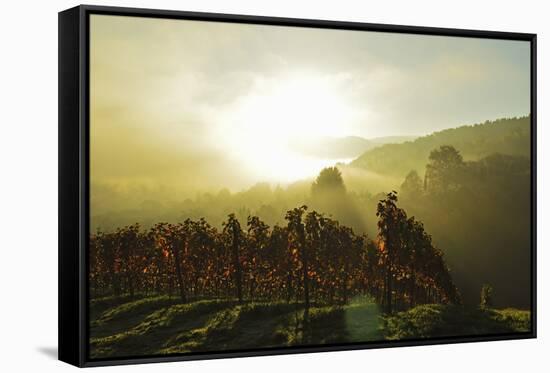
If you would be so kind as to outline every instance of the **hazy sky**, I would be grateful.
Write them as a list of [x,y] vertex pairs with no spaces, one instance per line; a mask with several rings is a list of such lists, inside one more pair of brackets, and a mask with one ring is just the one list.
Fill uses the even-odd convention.
[[258,181],[289,182],[313,175],[328,161],[308,158],[289,150],[288,143],[326,136],[360,136],[368,138],[395,135],[420,135],[447,128],[503,117],[529,114],[529,46],[526,42],[284,27],[93,15],[91,21],[91,168],[92,182],[180,185],[188,189],[228,187],[237,190]]

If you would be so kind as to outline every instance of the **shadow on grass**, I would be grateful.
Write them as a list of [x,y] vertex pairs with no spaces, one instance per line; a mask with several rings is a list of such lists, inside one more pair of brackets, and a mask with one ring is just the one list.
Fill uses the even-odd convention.
[[[310,308],[308,322],[304,321],[304,309],[302,304],[255,302],[240,304],[233,300],[206,300],[185,304],[173,304],[174,300],[166,297],[157,297],[124,303],[109,309],[104,309],[92,323],[90,347],[92,357],[97,358],[212,351],[216,351],[315,344],[340,343],[350,341],[350,323],[346,307],[334,306],[318,306]],[[355,315],[360,309],[353,309],[350,314]]]
[[511,332],[526,331],[530,330],[530,315],[528,311],[510,310],[486,310],[447,305],[421,305],[404,312],[383,316],[375,303],[364,297],[355,299],[346,306],[324,306],[316,303],[309,309],[308,318],[304,320],[304,308],[302,303],[270,302],[246,302],[240,305],[234,300],[200,300],[181,305],[176,298],[161,296],[117,303],[111,299],[103,301],[112,305],[111,309],[102,304],[103,308],[92,321],[90,347],[92,357],[99,358],[247,349],[304,345],[316,345],[340,343],[466,335],[482,335]]
[[125,302],[110,308],[105,309],[101,312],[96,311],[95,318],[91,318],[90,329],[91,338],[101,338],[120,333],[129,330],[138,325],[149,315],[156,311],[179,303],[179,298],[175,297],[162,296],[154,297]]
[[[91,337],[90,344],[92,357],[113,357],[134,356],[167,353],[163,351],[175,335],[180,337],[178,342],[183,342],[181,332],[190,332],[192,336],[195,329],[202,327],[211,315],[234,304],[234,301],[217,301],[200,301],[188,304],[165,305],[155,306],[156,310],[146,315],[142,313],[134,320],[141,319],[136,325],[126,330],[119,332],[121,326],[113,322],[105,324],[99,337]],[[112,335],[107,329],[112,324]],[[177,352],[187,352],[188,350]]]
[[436,305],[432,304],[418,306],[410,310],[384,318],[386,337],[392,340],[403,339],[474,335],[485,335],[528,331],[530,327],[530,311],[483,309],[449,305]]

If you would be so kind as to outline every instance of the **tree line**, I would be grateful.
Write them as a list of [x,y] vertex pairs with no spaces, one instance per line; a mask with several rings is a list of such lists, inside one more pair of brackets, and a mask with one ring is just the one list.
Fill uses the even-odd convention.
[[249,216],[244,227],[234,214],[229,214],[221,229],[212,226],[203,218],[196,220],[188,219],[179,224],[159,223],[146,230],[135,224],[107,232],[98,231],[91,235],[89,245],[89,288],[92,297],[128,295],[177,294],[183,302],[201,298],[235,298],[239,301],[282,301],[303,303],[306,313],[312,304],[344,304],[357,295],[371,295],[388,313],[426,303],[460,303],[461,299],[442,254],[433,244],[422,223],[397,206],[397,192],[391,192],[378,202],[378,236],[374,239],[356,234],[352,229],[331,218],[302,206],[289,210],[285,215],[286,226],[275,225],[271,228],[257,216]]

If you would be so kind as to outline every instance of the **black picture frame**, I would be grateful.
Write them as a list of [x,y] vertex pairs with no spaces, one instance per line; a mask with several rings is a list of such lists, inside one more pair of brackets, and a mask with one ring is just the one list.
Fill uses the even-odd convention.
[[[393,347],[536,338],[537,323],[536,302],[536,227],[537,221],[536,184],[536,125],[537,121],[536,56],[536,34],[455,29],[318,20],[268,17],[147,9],[81,5],[59,13],[59,183],[59,320],[59,360],[81,367],[239,357]],[[88,276],[87,257],[89,230],[89,55],[89,18],[91,14],[115,15],[270,25],[277,25],[316,28],[355,30],[430,35],[529,41],[531,48],[531,243],[531,303],[532,327],[530,332],[523,333],[470,336],[330,345],[243,350],[175,355],[91,360],[88,355]]]

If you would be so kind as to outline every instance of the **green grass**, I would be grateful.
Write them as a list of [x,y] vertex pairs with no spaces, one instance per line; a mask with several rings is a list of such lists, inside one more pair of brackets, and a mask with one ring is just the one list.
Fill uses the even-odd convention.
[[103,312],[98,312],[92,320],[90,324],[92,334],[96,337],[104,337],[129,330],[139,324],[145,317],[153,312],[162,308],[168,307],[177,303],[179,298],[175,297],[160,296],[156,297],[146,298],[133,301],[123,298],[127,301],[110,308],[106,308]]
[[314,305],[310,308],[308,317],[305,321],[303,304],[280,302],[246,302],[240,305],[234,300],[198,300],[182,305],[177,297],[158,296],[133,300],[129,297],[105,298],[91,302],[90,349],[92,358],[106,358],[178,353],[233,350],[302,345],[315,345],[337,343],[376,341],[388,339],[424,338],[438,336],[481,334],[529,330],[530,320],[529,312],[514,310],[470,310],[459,307],[435,305],[425,305],[391,316],[382,316],[378,306],[369,299],[361,296],[345,306],[332,306]]
[[143,355],[232,350],[299,345],[312,345],[381,339],[379,308],[367,299],[357,300],[346,306],[314,306],[310,308],[307,322],[304,321],[304,305],[284,302],[271,303],[263,302],[251,302],[240,304],[233,300],[202,300],[180,305],[176,297],[160,296],[135,300],[126,297],[120,298],[118,302],[111,298],[94,301],[90,331],[90,349],[92,358],[118,357]]
[[467,308],[459,306],[429,304],[418,306],[407,311],[398,313],[384,318],[384,331],[386,339],[395,340],[418,338],[483,335],[519,332],[526,332],[530,330],[530,312],[512,309],[501,310],[491,309]]
[[[193,337],[194,332],[205,324],[211,316],[227,308],[232,308],[235,302],[227,301],[204,300],[188,304],[176,304],[163,306],[163,302],[149,305],[148,312],[141,312],[131,317],[132,322],[127,329],[123,329],[119,323],[114,320],[100,323],[91,322],[90,338],[91,357],[115,357],[150,354],[158,354],[170,347],[170,343],[175,337],[184,338],[186,333]],[[125,303],[111,310],[105,312],[119,314],[118,309],[128,309],[129,305]],[[126,319],[123,324],[128,325]]]

